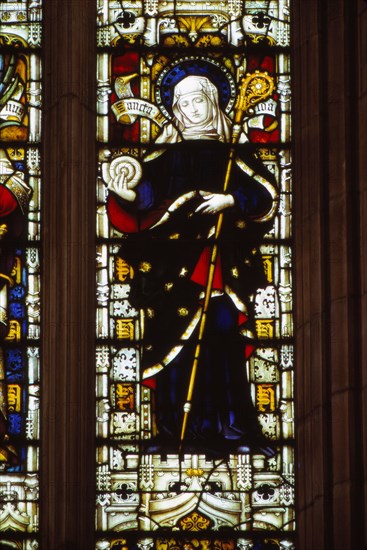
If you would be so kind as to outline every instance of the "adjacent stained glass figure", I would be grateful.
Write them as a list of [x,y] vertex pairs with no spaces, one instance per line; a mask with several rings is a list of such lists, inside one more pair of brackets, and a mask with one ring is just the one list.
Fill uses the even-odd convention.
[[39,389],[40,361],[39,345],[40,327],[40,255],[39,251],[40,227],[40,154],[39,150],[41,123],[41,62],[39,52],[41,44],[41,1],[0,2],[0,137],[1,141],[0,156],[0,532],[0,548],[33,549],[39,547],[35,538],[38,528]]

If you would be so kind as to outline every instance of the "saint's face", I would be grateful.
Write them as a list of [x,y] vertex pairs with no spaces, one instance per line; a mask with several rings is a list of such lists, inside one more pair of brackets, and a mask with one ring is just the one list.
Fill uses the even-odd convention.
[[192,124],[199,124],[203,123],[207,120],[209,113],[209,102],[206,96],[201,92],[194,92],[190,94],[186,94],[179,100],[178,105],[180,110],[184,116]]

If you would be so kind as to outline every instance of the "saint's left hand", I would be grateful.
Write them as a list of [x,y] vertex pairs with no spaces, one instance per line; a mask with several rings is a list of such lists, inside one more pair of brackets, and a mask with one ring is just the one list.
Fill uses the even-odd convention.
[[234,199],[232,195],[228,194],[223,194],[213,193],[205,191],[200,191],[200,194],[204,199],[203,203],[198,206],[195,211],[196,213],[200,212],[204,214],[215,214],[220,212],[227,208],[234,206]]

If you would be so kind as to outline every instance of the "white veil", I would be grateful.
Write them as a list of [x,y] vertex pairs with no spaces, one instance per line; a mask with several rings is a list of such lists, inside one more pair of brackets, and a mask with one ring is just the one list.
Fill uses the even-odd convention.
[[[219,105],[218,91],[215,85],[207,78],[203,76],[192,75],[184,78],[175,86],[172,107],[174,118],[174,122],[165,125],[162,132],[157,138],[156,143],[173,143],[184,140],[203,139],[209,139],[218,140],[222,142],[229,142],[231,133],[231,122],[229,118],[221,109]],[[180,109],[179,102],[182,97],[194,93],[201,93],[206,97],[209,107],[209,112],[205,121],[199,124],[195,124],[189,121],[184,115]]]

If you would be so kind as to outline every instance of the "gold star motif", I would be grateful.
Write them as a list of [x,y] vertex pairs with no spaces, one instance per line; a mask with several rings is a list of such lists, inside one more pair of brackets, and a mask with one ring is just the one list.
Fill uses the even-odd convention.
[[165,291],[169,292],[173,287],[173,285],[174,287],[173,282],[169,282],[164,285]]
[[155,314],[155,312],[153,308],[147,308],[147,317],[149,318],[153,318]]
[[179,307],[181,308],[178,308],[178,315],[183,317],[187,316],[189,312],[187,308],[183,307]]
[[139,271],[146,273],[150,271],[152,267],[150,263],[145,261],[144,261],[139,264]]
[[180,272],[179,275],[181,277],[185,277],[188,273],[188,269],[185,267],[183,267]]
[[179,233],[173,233],[175,234],[171,234],[169,237],[169,239],[177,239],[181,236],[180,235]]
[[235,266],[231,268],[231,274],[233,278],[239,278],[239,275],[238,268]]

